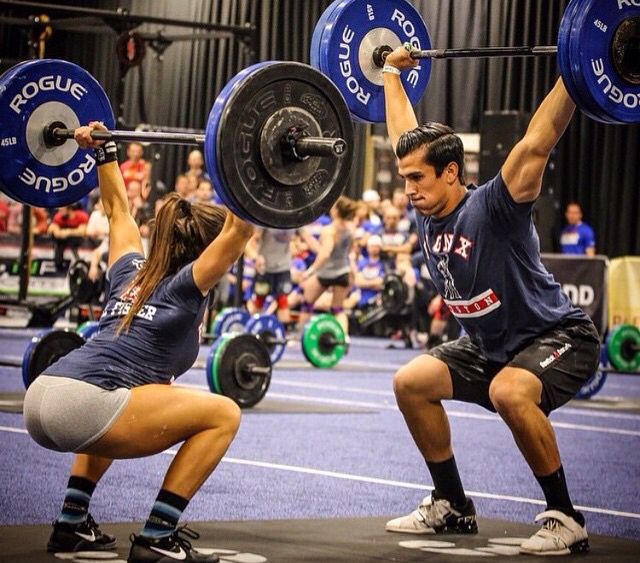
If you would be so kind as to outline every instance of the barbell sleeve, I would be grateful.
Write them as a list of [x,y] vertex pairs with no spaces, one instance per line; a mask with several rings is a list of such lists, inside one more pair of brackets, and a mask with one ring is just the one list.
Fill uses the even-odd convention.
[[297,155],[302,158],[315,156],[320,157],[331,157],[342,156],[346,151],[346,140],[339,138],[307,137],[303,137],[295,141],[294,148]]
[[259,375],[268,376],[271,372],[271,368],[264,366],[259,366],[254,364],[250,364],[245,368],[247,372],[253,375]]

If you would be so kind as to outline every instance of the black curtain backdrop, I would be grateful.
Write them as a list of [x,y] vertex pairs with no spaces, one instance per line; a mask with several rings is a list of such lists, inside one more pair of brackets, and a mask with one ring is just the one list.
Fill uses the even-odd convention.
[[[599,252],[615,256],[640,253],[640,174],[637,163],[640,152],[640,126],[612,126],[597,123],[577,113],[556,151],[555,195],[563,205],[574,200],[582,204],[586,221],[595,226]],[[141,69],[132,69],[125,77],[123,117],[129,125],[142,121],[137,101],[141,75],[148,122],[159,125],[204,128],[213,100],[227,81],[250,62],[240,43],[230,38],[210,41],[184,41],[172,43],[160,60],[150,48]],[[416,109],[419,119],[443,121],[464,132],[477,132],[483,111],[513,110],[533,113],[558,76],[555,57],[528,59],[434,61],[427,93]],[[255,23],[259,31],[258,60],[293,60],[308,62],[310,41],[316,21],[331,0],[77,0],[64,3],[105,9],[128,8],[132,13],[231,24]],[[434,47],[554,44],[566,0],[414,0],[428,27]],[[116,33],[98,21],[58,24],[48,45],[48,56],[66,58],[88,69],[103,85],[115,104],[119,72],[115,54]],[[0,25],[0,70],[5,70],[13,60],[27,57],[25,34],[16,26]],[[163,147],[157,148],[156,172],[171,189],[174,175],[183,170],[188,147]],[[356,156],[348,193],[357,197],[362,188],[362,154],[367,127],[357,125]],[[195,34],[194,30],[166,27],[164,34]],[[30,12],[0,7],[4,15],[19,15]],[[156,25],[143,25],[138,31],[154,32],[161,28]]]

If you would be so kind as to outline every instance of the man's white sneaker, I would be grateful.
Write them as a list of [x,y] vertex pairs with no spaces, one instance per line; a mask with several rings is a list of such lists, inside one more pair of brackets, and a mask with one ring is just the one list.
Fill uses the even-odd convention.
[[534,521],[543,523],[542,528],[531,537],[523,542],[520,548],[521,553],[542,556],[566,555],[574,553],[585,552],[589,550],[588,537],[586,528],[569,515],[557,510],[548,510],[538,515]]
[[386,531],[413,534],[440,534],[444,533],[455,534],[477,534],[477,528],[475,508],[471,499],[467,499],[465,507],[460,510],[455,510],[447,499],[436,499],[432,496],[425,498],[417,509],[408,515],[391,520],[386,525]]

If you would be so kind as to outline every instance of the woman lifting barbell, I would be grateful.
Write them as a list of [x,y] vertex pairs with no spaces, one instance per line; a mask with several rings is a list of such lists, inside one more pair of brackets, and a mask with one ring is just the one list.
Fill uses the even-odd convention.
[[115,547],[115,537],[102,532],[87,511],[93,490],[114,459],[135,458],[158,453],[184,441],[171,464],[141,535],[133,536],[129,562],[149,562],[174,558],[186,561],[218,561],[217,556],[197,554],[186,538],[198,538],[194,531],[176,527],[183,509],[221,460],[239,428],[240,411],[231,398],[174,386],[169,383],[192,366],[199,350],[198,333],[209,291],[241,254],[254,228],[217,205],[189,202],[174,194],[168,196],[154,223],[148,258],[145,262],[139,230],[130,213],[123,179],[117,164],[115,143],[93,141],[90,131],[106,129],[101,123],[94,122],[75,131],[75,139],[82,148],[95,148],[101,196],[110,224],[109,268],[110,290],[100,323],[100,335],[50,366],[28,389],[23,406],[27,429],[37,443],[52,450],[76,453],[63,506],[48,544],[48,551],[106,550]]

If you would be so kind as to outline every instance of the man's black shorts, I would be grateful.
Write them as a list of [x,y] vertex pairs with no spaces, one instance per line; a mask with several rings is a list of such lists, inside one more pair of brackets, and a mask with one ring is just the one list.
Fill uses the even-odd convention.
[[568,319],[525,344],[506,364],[492,362],[486,359],[479,348],[466,336],[431,349],[427,353],[446,363],[449,368],[453,384],[453,399],[477,404],[495,413],[489,397],[489,386],[492,380],[501,369],[508,366],[524,369],[534,374],[542,381],[543,389],[540,407],[546,415],[568,402],[595,372],[599,364],[600,342],[596,327],[589,321]]

